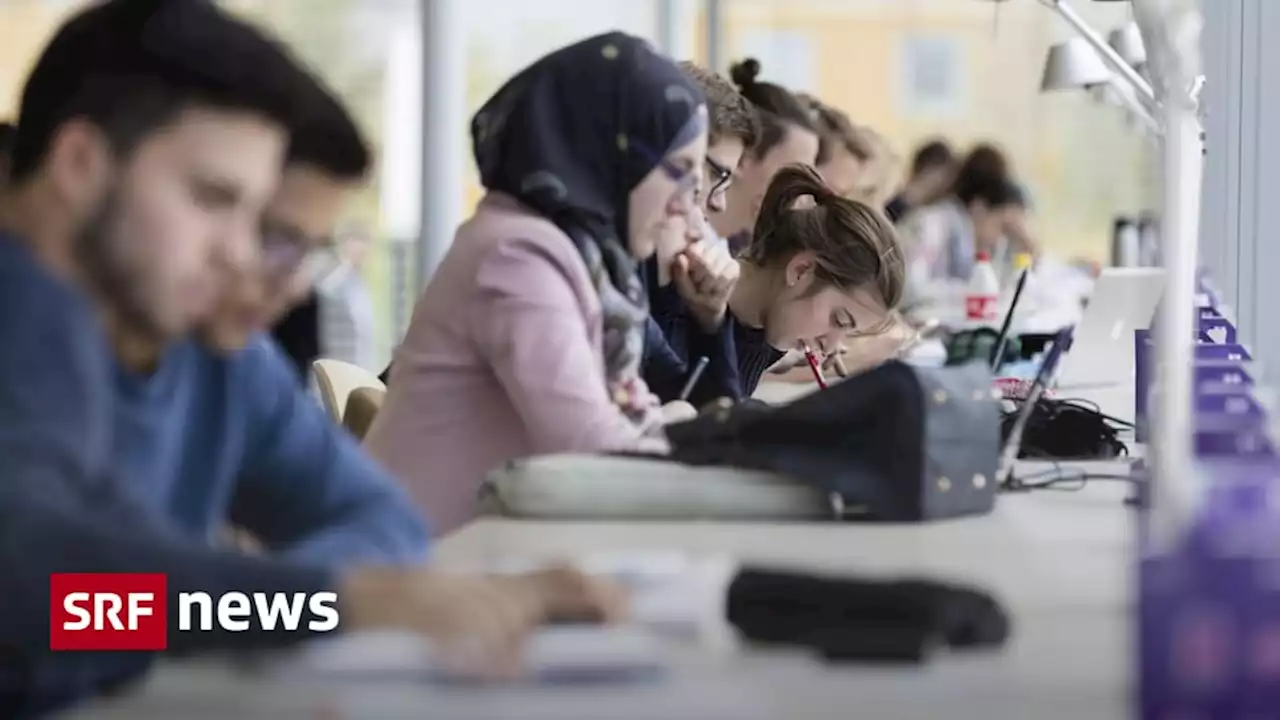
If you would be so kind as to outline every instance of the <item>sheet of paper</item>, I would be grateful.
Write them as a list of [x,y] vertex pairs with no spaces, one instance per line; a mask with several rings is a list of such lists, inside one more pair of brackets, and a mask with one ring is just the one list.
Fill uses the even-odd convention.
[[[713,636],[723,633],[723,607],[728,585],[738,564],[727,556],[697,556],[675,551],[592,553],[564,559],[570,564],[590,574],[611,578],[631,590],[631,619],[635,624],[673,634]],[[474,571],[501,572],[525,572],[547,566],[548,562],[542,559],[508,558],[485,567],[469,569]]]
[[[668,653],[662,642],[652,634],[635,627],[573,626],[546,628],[531,636],[525,648],[523,677],[516,681],[550,684],[608,682],[626,682],[661,679],[669,667]],[[466,682],[469,678],[458,672],[420,635],[399,631],[380,631],[354,634],[317,641],[269,662],[268,671],[292,678],[328,678],[338,681],[381,681]]]

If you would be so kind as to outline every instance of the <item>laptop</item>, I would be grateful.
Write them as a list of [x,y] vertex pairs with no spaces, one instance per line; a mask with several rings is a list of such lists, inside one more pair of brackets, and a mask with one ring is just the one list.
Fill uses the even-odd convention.
[[1149,328],[1161,297],[1164,285],[1164,271],[1159,268],[1107,268],[1100,274],[1081,320],[1076,326],[1071,348],[1063,362],[1057,385],[1060,390],[1102,387],[1132,383],[1134,371],[1134,331]]
[[1069,327],[1056,334],[1032,384],[1018,407],[1017,414],[1003,446],[997,473],[997,487],[1006,484],[1012,475],[1021,446],[1023,434],[1037,404],[1054,375],[1054,371],[1067,347],[1072,344],[1073,328]]

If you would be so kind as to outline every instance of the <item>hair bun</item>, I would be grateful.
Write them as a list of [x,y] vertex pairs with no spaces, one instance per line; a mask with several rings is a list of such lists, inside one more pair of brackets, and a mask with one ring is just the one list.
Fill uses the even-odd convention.
[[731,66],[730,71],[730,79],[740,90],[744,90],[756,84],[757,79],[761,71],[761,66],[759,61],[754,58],[747,58]]

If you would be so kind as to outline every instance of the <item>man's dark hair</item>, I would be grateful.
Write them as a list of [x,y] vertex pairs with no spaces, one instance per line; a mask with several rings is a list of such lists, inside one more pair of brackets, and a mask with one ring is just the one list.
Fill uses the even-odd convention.
[[[1011,172],[1007,158],[998,148],[989,144],[979,144],[973,148],[959,165],[952,183],[952,193],[968,205],[970,201],[964,198],[977,196],[988,200],[988,204],[1002,204],[992,202],[980,193],[997,193],[996,189],[1009,185],[1016,188],[1017,184]],[[999,191],[1007,193],[1007,188]]]
[[981,201],[990,208],[1017,207],[1026,207],[1026,198],[1019,185],[1008,178],[980,178],[956,188],[956,198],[967,207],[971,206],[974,202]]
[[709,134],[709,145],[726,138],[737,138],[748,150],[758,144],[761,133],[761,122],[755,107],[726,79],[692,62],[685,61],[678,64],[680,69],[698,84],[706,97],[710,121]]
[[312,108],[294,129],[288,154],[288,162],[312,165],[344,181],[361,181],[367,176],[371,163],[371,154],[368,146],[351,114],[336,96],[326,89],[320,88]]
[[8,157],[13,138],[16,132],[16,128],[12,123],[6,122],[0,122],[0,158]]
[[257,112],[292,130],[314,102],[318,86],[280,44],[206,0],[106,0],[92,5],[66,21],[43,51],[24,86],[11,159],[10,179],[21,183],[37,173],[61,124],[80,118],[100,128],[118,156],[127,155],[147,136],[170,122],[185,109],[199,105]]
[[956,161],[956,155],[950,146],[943,140],[932,140],[919,147],[915,153],[912,162],[911,171],[912,175],[918,175],[931,169],[953,165]]
[[748,58],[733,65],[730,70],[730,77],[741,95],[747,99],[757,110],[761,124],[760,140],[753,149],[753,154],[757,159],[762,158],[782,141],[790,124],[812,132],[817,132],[808,108],[797,96],[782,86],[757,80],[762,68],[759,61],[753,58]]

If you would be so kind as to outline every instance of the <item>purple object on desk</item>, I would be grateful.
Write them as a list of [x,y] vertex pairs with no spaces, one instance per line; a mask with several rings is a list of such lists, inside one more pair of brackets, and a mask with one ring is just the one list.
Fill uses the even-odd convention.
[[1213,343],[1196,343],[1195,348],[1195,356],[1197,360],[1217,360],[1240,361],[1249,361],[1253,359],[1251,354],[1245,346],[1238,343],[1217,344]]
[[1151,331],[1144,329],[1134,330],[1135,344],[1135,389],[1134,426],[1135,440],[1140,443],[1147,442],[1149,429],[1147,414],[1151,377],[1151,361],[1154,350]]
[[1274,500],[1280,468],[1275,462],[1233,462],[1204,466],[1209,484],[1204,510],[1182,542],[1167,552],[1153,553],[1147,538],[1140,535],[1139,600],[1139,703],[1143,720],[1241,720],[1273,717],[1280,706],[1280,583],[1275,583],[1274,549],[1280,541],[1280,506]]
[[1245,361],[1215,360],[1197,360],[1194,369],[1194,381],[1197,388],[1211,384],[1234,385],[1247,387],[1255,385],[1255,380]]
[[1194,442],[1194,452],[1198,458],[1207,459],[1242,458],[1276,458],[1275,445],[1265,416],[1257,416],[1218,414],[1199,414],[1195,417]]
[[[1252,395],[1255,380],[1249,368],[1249,353],[1239,344],[1201,344],[1196,346],[1196,365],[1193,378],[1196,410],[1200,412],[1233,415],[1265,416],[1265,411]],[[1136,442],[1147,442],[1149,438],[1149,403],[1152,375],[1151,368],[1154,358],[1154,344],[1152,332],[1148,330],[1134,330],[1135,388],[1134,399],[1135,436]],[[1219,443],[1215,440],[1211,444],[1215,449]]]
[[1201,343],[1224,344],[1238,344],[1236,329],[1233,323],[1223,317],[1215,311],[1210,311],[1202,307],[1198,312],[1197,325],[1197,341]]
[[1195,409],[1197,413],[1208,415],[1218,415],[1239,416],[1257,418],[1266,418],[1266,410],[1250,392],[1241,391],[1238,387],[1232,392],[1201,391],[1195,394]]

